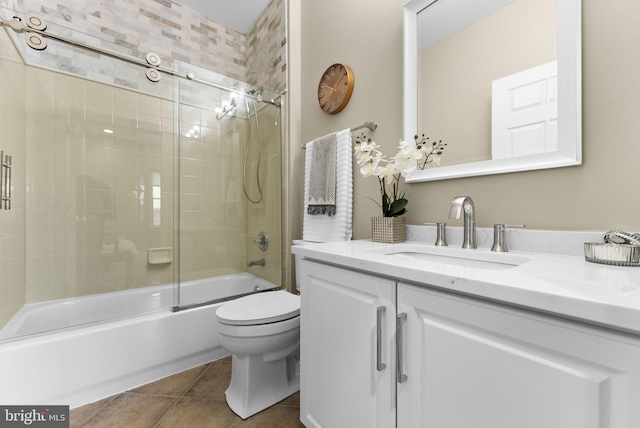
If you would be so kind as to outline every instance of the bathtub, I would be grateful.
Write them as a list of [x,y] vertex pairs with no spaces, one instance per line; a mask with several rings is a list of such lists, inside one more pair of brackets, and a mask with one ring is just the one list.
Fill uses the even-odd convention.
[[217,331],[218,327],[215,311],[220,305],[236,296],[253,292],[256,286],[261,290],[275,288],[274,284],[247,273],[181,283],[180,293],[181,301],[195,304],[212,300],[220,302],[173,312],[173,284],[27,305],[0,331],[0,392],[0,403],[7,405],[15,404],[66,405],[75,408],[228,355],[221,346]]

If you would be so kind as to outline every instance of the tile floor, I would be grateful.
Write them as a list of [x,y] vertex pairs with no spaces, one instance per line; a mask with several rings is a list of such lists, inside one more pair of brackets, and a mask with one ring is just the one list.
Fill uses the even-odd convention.
[[225,358],[159,380],[135,389],[71,410],[70,415],[70,428],[100,428],[104,427],[123,428],[252,428],[289,428],[304,427],[299,420],[299,393],[247,419],[243,420],[230,410],[226,404],[224,392],[228,386],[231,375],[231,358]]

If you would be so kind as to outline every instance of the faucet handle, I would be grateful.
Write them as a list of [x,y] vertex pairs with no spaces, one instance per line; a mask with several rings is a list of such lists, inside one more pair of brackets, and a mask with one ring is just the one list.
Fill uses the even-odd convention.
[[506,241],[506,234],[505,232],[507,228],[524,228],[526,225],[512,225],[498,224],[494,224],[494,241],[492,246],[491,251],[502,252],[508,252]]
[[523,224],[519,225],[503,225],[505,229],[520,229],[525,228],[525,225]]
[[439,246],[448,246],[446,239],[446,223],[442,222],[433,223],[429,222],[423,224],[427,225],[436,226],[437,228],[437,236],[436,241],[434,245]]

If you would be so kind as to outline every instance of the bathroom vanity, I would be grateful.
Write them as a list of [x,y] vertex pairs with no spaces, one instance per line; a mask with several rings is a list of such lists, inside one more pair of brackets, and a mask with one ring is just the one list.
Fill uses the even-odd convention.
[[294,247],[300,272],[301,310],[301,421],[308,427],[420,427],[451,428],[486,427],[499,428],[640,427],[640,311],[640,269],[597,265],[585,262],[582,256],[515,251],[499,254],[482,247],[476,250],[434,246],[426,243],[383,244],[366,241],[312,244]]

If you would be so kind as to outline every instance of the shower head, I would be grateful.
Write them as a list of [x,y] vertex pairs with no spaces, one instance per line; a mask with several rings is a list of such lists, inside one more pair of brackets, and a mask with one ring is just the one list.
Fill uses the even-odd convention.
[[248,95],[255,97],[256,100],[260,102],[262,101],[263,88],[255,88],[248,91],[247,92]]

